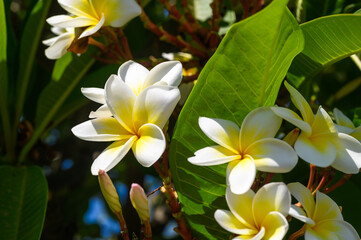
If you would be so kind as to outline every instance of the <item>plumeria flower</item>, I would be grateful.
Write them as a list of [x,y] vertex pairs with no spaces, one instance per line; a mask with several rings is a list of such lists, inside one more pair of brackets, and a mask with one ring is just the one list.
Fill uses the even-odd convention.
[[45,50],[45,54],[47,58],[52,59],[56,59],[60,58],[64,55],[66,54],[68,48],[71,44],[75,37],[74,30],[74,28],[66,28],[52,27],[51,30],[53,33],[57,35],[58,36],[43,41],[43,44],[50,46]]
[[233,193],[228,187],[226,191],[226,200],[230,211],[226,210],[217,210],[214,215],[216,220],[223,228],[232,233],[236,234],[233,240],[249,239],[254,240],[266,240],[270,239],[275,240],[282,240],[288,230],[289,225],[285,217],[287,216],[291,205],[291,196],[285,184],[281,183],[269,183],[260,188],[256,194],[251,190],[239,195]]
[[[149,70],[140,64],[130,60],[124,63],[119,67],[117,75],[112,75],[117,81],[121,81],[127,85],[133,92],[137,96],[145,89],[150,86],[157,85],[161,85],[177,87],[180,83],[182,79],[182,64],[178,61],[169,61],[163,62],[159,64],[149,71]],[[90,113],[89,118],[96,118],[109,117],[113,115],[106,104],[104,93],[104,89],[100,88],[82,88],[81,90],[84,96],[91,100],[103,105],[95,111]]]
[[92,35],[99,30],[102,26],[121,27],[135,17],[141,14],[141,9],[135,0],[58,0],[58,2],[62,8],[69,12],[72,15],[59,15],[48,18],[47,21],[51,25],[63,28],[72,28],[87,27],[79,37],[80,38]]
[[335,119],[336,123],[336,127],[339,132],[347,134],[355,138],[360,141],[361,141],[361,126],[355,127],[355,126],[351,120],[338,109],[336,108],[334,108],[333,112]]
[[291,193],[301,204],[302,208],[292,205],[289,214],[305,223],[305,240],[313,240],[336,239],[359,240],[360,238],[356,230],[348,222],[344,221],[339,207],[330,197],[318,191],[316,193],[316,202],[309,189],[299,183],[289,183],[288,187]]
[[294,88],[286,82],[284,83],[290,93],[292,101],[298,110],[301,112],[302,118],[296,113],[289,109],[281,107],[271,107],[274,113],[301,129],[301,133],[297,139],[294,146],[295,150],[300,157],[307,162],[320,167],[326,167],[331,166],[338,170],[348,174],[354,174],[359,172],[361,153],[361,145],[357,140],[352,137],[342,133],[338,133],[333,123],[331,118],[324,109],[320,106],[315,116],[313,113],[310,106],[300,93]]
[[227,120],[199,117],[199,125],[203,132],[212,140],[218,144],[213,146],[207,147],[196,151],[194,157],[188,158],[188,161],[195,165],[204,166],[210,166],[228,163],[227,170],[227,183],[230,187],[231,191],[237,194],[244,193],[249,190],[256,176],[256,169],[266,172],[281,173],[288,172],[296,165],[298,158],[291,146],[285,142],[278,139],[273,138],[281,125],[282,119],[275,115],[270,108],[262,107],[254,110],[247,115],[242,124],[241,129],[233,122]]
[[165,85],[151,86],[142,91],[138,96],[134,93],[130,86],[123,81],[120,81],[115,75],[111,75],[105,85],[105,94],[104,98],[112,117],[96,118],[80,124],[72,128],[72,132],[81,139],[91,141],[115,141],[111,145],[104,150],[93,162],[91,169],[92,175],[97,175],[99,170],[107,171],[113,168],[125,155],[132,148],[135,157],[142,166],[148,167],[158,160],[165,150],[166,144],[166,140],[162,129],[168,120],[173,110],[180,98],[180,94],[179,89],[174,87]]

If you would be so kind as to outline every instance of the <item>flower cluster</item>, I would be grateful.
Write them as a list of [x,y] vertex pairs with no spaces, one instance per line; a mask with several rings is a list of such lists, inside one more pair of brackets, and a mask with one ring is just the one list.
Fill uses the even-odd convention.
[[94,88],[86,88],[82,90],[85,96],[94,101],[103,104],[98,110],[90,114],[91,119],[72,128],[72,132],[80,139],[91,141],[113,141],[113,143],[102,152],[93,162],[91,169],[92,175],[97,175],[100,170],[108,171],[114,167],[125,155],[132,148],[135,157],[142,166],[149,167],[158,160],[165,150],[166,144],[166,138],[162,130],[180,98],[180,93],[178,87],[182,77],[182,66],[180,62],[174,61],[165,62],[158,65],[149,71],[139,64],[132,61],[128,61],[119,67],[118,75],[111,75],[105,85],[104,89]]
[[[75,37],[82,38],[92,35],[98,31],[101,27],[106,26],[117,28],[123,26],[132,19],[141,14],[141,7],[133,0],[57,0],[61,7],[69,13],[69,15],[59,15],[48,18],[47,21],[52,27],[52,31],[58,36],[44,41],[43,43],[49,46],[45,51],[46,56],[50,59],[57,59],[64,55]],[[79,37],[74,34],[75,30],[79,30]]]
[[[262,186],[256,194],[251,188],[256,177],[256,170],[273,173],[284,173],[292,170],[295,166],[299,157],[309,163],[311,167],[332,168],[347,174],[357,174],[361,166],[361,127],[356,127],[339,109],[334,109],[335,125],[327,112],[320,106],[315,115],[304,97],[294,88],[289,83],[285,82],[293,103],[300,112],[302,117],[290,109],[276,106],[272,107],[260,107],[250,112],[243,121],[241,128],[231,121],[203,117],[199,117],[199,125],[204,134],[217,144],[196,151],[193,157],[188,158],[189,162],[199,166],[210,166],[228,163],[226,178],[227,185],[226,198],[230,211],[220,210],[215,211],[215,219],[223,228],[235,234],[234,239],[283,239],[288,229],[288,223],[285,217],[289,215],[306,223],[302,229],[305,239],[336,239],[359,239],[357,232],[350,224],[344,221],[339,208],[328,196],[319,191],[322,186],[321,182],[313,192],[299,183],[292,183],[287,186],[282,183],[270,183]],[[283,141],[274,138],[280,127],[283,119],[298,127],[289,133]],[[300,205],[291,205],[290,193],[298,200]],[[308,188],[313,189],[311,180]],[[312,195],[316,195],[316,201]]]

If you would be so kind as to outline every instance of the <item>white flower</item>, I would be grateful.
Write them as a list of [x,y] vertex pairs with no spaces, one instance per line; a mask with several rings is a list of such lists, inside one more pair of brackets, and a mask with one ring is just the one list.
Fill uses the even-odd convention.
[[335,125],[338,131],[339,132],[347,134],[355,138],[360,141],[361,141],[361,126],[355,127],[352,121],[346,116],[338,109],[336,108],[334,108],[333,113],[337,124]]
[[219,225],[228,231],[237,235],[237,236],[231,239],[238,240],[247,239],[258,240],[262,239],[267,240],[282,240],[288,230],[289,225],[285,216],[287,216],[291,205],[291,196],[285,184],[281,183],[269,183],[260,188],[256,194],[251,190],[239,195],[235,194],[227,187],[226,196],[226,200],[230,211],[224,210],[217,210],[214,215],[215,218]]
[[63,8],[71,14],[71,16],[67,15],[59,15],[48,18],[47,21],[51,25],[64,28],[70,28],[87,27],[79,37],[80,38],[92,35],[99,30],[102,26],[121,27],[141,13],[141,7],[133,0],[58,0],[58,2],[61,6]]
[[166,140],[162,129],[168,120],[173,110],[180,98],[180,93],[178,88],[164,85],[154,86],[150,86],[144,90],[137,96],[129,86],[125,82],[121,81],[113,74],[107,81],[105,85],[105,101],[110,112],[113,117],[106,117],[90,120],[80,124],[72,128],[72,132],[78,137],[84,140],[93,141],[115,141],[111,145],[104,150],[93,162],[91,169],[92,175],[97,175],[99,170],[103,170],[107,171],[113,168],[125,155],[132,148],[135,157],[141,165],[148,167],[158,160],[165,150],[166,144]]
[[298,157],[290,145],[283,141],[273,138],[277,132],[281,124],[282,119],[275,115],[270,108],[262,107],[254,110],[247,115],[242,124],[241,129],[233,122],[227,120],[199,117],[199,125],[203,132],[212,140],[218,144],[198,150],[194,157],[188,158],[188,161],[195,165],[204,166],[210,166],[228,163],[227,172],[227,183],[232,191],[237,194],[243,193],[249,190],[256,176],[256,169],[267,172],[280,173],[288,172],[296,165]]
[[358,240],[360,239],[355,229],[348,223],[344,221],[340,210],[337,204],[328,196],[318,191],[316,193],[316,202],[314,199],[310,190],[299,183],[289,183],[288,187],[291,193],[302,205],[302,209],[296,206],[292,205],[289,214],[305,223],[305,240],[337,239]]
[[302,130],[294,146],[295,150],[300,157],[307,162],[320,167],[326,167],[331,166],[338,170],[348,174],[354,174],[359,172],[359,167],[358,167],[361,156],[361,144],[354,138],[342,133],[338,133],[330,117],[322,107],[319,108],[315,117],[308,103],[298,91],[286,82],[284,84],[290,93],[292,101],[297,108],[301,112],[302,120],[296,113],[289,109],[280,107],[272,107],[273,112]]
[[53,33],[57,35],[58,36],[43,41],[43,44],[50,46],[45,50],[45,54],[47,58],[52,59],[56,59],[60,58],[65,54],[66,54],[68,48],[71,44],[75,37],[74,32],[74,28],[66,28],[52,27],[51,30]]
[[[150,86],[157,85],[164,85],[176,87],[179,85],[182,79],[182,64],[178,61],[169,61],[163,62],[159,64],[152,69],[150,71],[140,64],[139,64],[131,60],[124,63],[119,67],[118,71],[118,75],[112,75],[117,81],[121,81],[127,85],[133,92],[137,96],[145,89]],[[97,118],[108,117],[113,116],[107,107],[104,95],[104,89],[98,88],[82,88],[81,90],[84,96],[91,100],[103,105],[94,112],[91,112],[89,116],[91,118]]]

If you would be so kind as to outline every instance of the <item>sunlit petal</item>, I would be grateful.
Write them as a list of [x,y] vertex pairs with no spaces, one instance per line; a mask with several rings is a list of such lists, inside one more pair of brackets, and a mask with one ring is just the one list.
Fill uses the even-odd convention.
[[125,128],[130,132],[135,133],[133,127],[133,121],[132,117],[133,111],[133,107],[135,102],[136,96],[133,92],[124,82],[120,80],[118,76],[112,74],[107,81],[105,87],[105,98],[108,106],[113,115],[119,122]]
[[311,125],[313,121],[314,117],[314,115],[310,106],[303,96],[299,93],[296,89],[286,82],[285,81],[285,86],[288,90],[290,92],[291,98],[292,101],[297,108],[301,113],[304,120]]
[[65,15],[58,15],[47,19],[47,21],[50,25],[63,28],[73,27],[74,28],[78,27],[93,26],[97,25],[98,22],[100,22],[96,19],[85,17],[72,17]]
[[240,140],[240,145],[242,149],[246,149],[252,143],[263,138],[273,138],[279,129],[282,121],[282,119],[276,115],[274,113],[269,107],[261,107],[254,110],[247,115],[244,120],[241,127]]
[[119,67],[118,71],[118,75],[133,91],[138,96],[143,89],[144,82],[149,72],[148,69],[147,69],[143,66],[142,65],[130,60],[124,63]]
[[[341,220],[328,220],[318,223],[316,226],[312,227],[312,231],[309,231],[311,229],[307,229],[305,236],[305,240],[310,239],[312,239],[307,237],[316,236],[320,239],[324,240],[325,239],[350,240],[358,240],[361,238],[360,237],[356,231],[353,227],[353,226],[346,222]],[[311,233],[307,233],[308,231]]]
[[265,240],[282,240],[284,236],[285,236],[287,232],[289,227],[288,222],[284,215],[278,212],[269,212],[265,217],[263,221],[261,226],[265,229],[265,234],[263,238]]
[[310,227],[311,226],[306,226],[306,229],[304,237],[305,240],[323,240],[327,239],[328,240],[340,240],[338,237],[329,231],[323,232],[317,232]]
[[200,127],[205,134],[212,140],[218,144],[230,150],[235,154],[239,154],[239,140],[238,142],[240,130],[238,126],[233,122],[228,120],[208,118],[204,117],[200,117],[198,122]]
[[287,187],[284,183],[274,182],[276,183],[270,183],[266,185],[259,189],[254,198],[252,207],[253,211],[254,219],[258,227],[260,227],[263,221],[267,214],[271,212],[276,211],[287,217],[291,204],[291,196],[289,191]]
[[321,134],[335,133],[336,131],[336,129],[333,122],[332,121],[331,117],[328,114],[322,107],[319,107],[316,116],[312,125],[312,134],[313,136]]
[[340,133],[338,135],[341,144],[337,149],[337,153],[335,161],[333,162],[332,167],[333,167],[338,170],[347,174],[355,174],[359,173],[359,169],[361,166],[361,144],[359,141],[352,137],[346,134]]
[[315,207],[315,201],[309,189],[308,189],[304,186],[301,184],[297,182],[293,183],[291,183],[287,185],[288,188],[292,195],[293,196],[295,197],[297,201],[299,201],[306,212],[307,216],[310,218],[312,218],[314,213]]
[[234,240],[262,240],[264,235],[265,235],[265,230],[266,229],[262,228],[255,234],[249,235],[240,235],[233,238],[231,239]]
[[79,39],[85,37],[90,36],[97,32],[104,24],[105,20],[105,18],[104,14],[103,14],[101,19],[95,24],[92,25],[94,26],[89,26],[89,27],[85,29],[79,37]]
[[102,118],[100,119],[96,119],[87,121],[80,124],[76,126],[71,129],[74,135],[81,139],[89,141],[115,141],[127,138],[128,140],[132,136],[127,130],[122,127],[116,119],[112,118]]
[[271,107],[272,111],[277,115],[287,121],[291,123],[295,126],[302,130],[302,132],[307,133],[305,134],[310,135],[312,132],[310,124],[309,124],[301,119],[295,112],[287,108],[279,107]]
[[132,149],[135,157],[141,165],[145,167],[149,167],[152,165],[160,158],[164,151],[166,146],[166,142],[165,137],[161,129],[157,126],[153,124],[145,124],[139,128],[138,133],[139,139],[133,144]]
[[290,212],[289,210],[289,215],[297,219],[310,225],[310,226],[314,226],[315,224],[315,223],[311,218],[307,217],[305,212],[299,207],[294,205],[291,205]]
[[134,106],[133,119],[135,128],[138,128],[146,123],[152,123],[158,126],[162,129],[168,120],[176,105],[180,98],[180,94],[179,89],[174,87],[168,86],[150,86],[142,91],[135,101]]
[[308,137],[302,132],[296,142],[294,147],[297,153],[301,158],[307,162],[315,165],[321,167],[327,167],[331,165],[334,161],[336,157],[336,153],[337,151],[333,143],[332,145],[333,138],[330,139],[328,136]]
[[210,166],[217,165],[229,162],[235,160],[239,159],[242,157],[240,155],[236,155],[232,152],[225,148],[221,146],[217,145],[218,146],[214,146],[206,147],[195,152],[195,156],[193,157],[188,158],[188,161],[192,163],[193,164],[200,166]]
[[102,152],[94,161],[91,167],[91,171],[93,175],[98,175],[99,170],[109,171],[111,169],[120,162],[127,153],[132,146],[132,145],[137,138],[138,137],[134,136],[129,139],[128,139],[117,141],[113,143]]
[[95,111],[91,111],[89,115],[89,118],[105,118],[112,117],[112,114],[109,109],[107,105],[103,105],[101,106]]
[[232,233],[236,234],[247,235],[251,235],[257,233],[257,230],[255,229],[250,228],[239,221],[238,220],[230,211],[224,210],[216,210],[215,214],[214,212],[214,217],[218,224],[223,228]]
[[232,192],[236,194],[240,194],[244,193],[249,190],[252,185],[256,175],[256,169],[254,161],[251,157],[247,156],[246,156],[241,160],[235,160],[229,163],[227,167],[227,184],[230,188]]
[[334,108],[333,113],[337,124],[345,127],[353,129],[355,127],[352,121],[338,109],[336,108]]
[[81,91],[84,96],[93,101],[101,104],[105,104],[106,103],[104,95],[105,94],[104,89],[100,88],[81,88]]
[[316,204],[314,214],[311,218],[317,223],[324,220],[329,220],[333,219],[338,220],[343,220],[343,218],[340,210],[337,204],[329,197],[327,195],[317,191],[316,196]]
[[180,83],[182,79],[182,70],[183,72],[182,64],[178,61],[167,61],[157,65],[152,69],[150,71],[146,79],[145,80],[145,86],[147,87],[159,82],[163,82],[170,86],[174,86],[177,87]]
[[92,11],[92,7],[88,0],[58,0],[58,2],[62,7],[63,8],[70,13],[77,16],[85,16],[92,17],[96,16],[94,11]]
[[254,218],[253,220],[252,204],[255,194],[251,189],[246,192],[242,194],[235,194],[231,191],[229,187],[227,187],[226,192],[226,200],[229,208],[233,214],[233,215],[237,217],[237,219],[245,225],[250,228],[254,228],[255,227]]
[[257,169],[261,171],[277,173],[282,173],[287,172],[294,168],[297,163],[298,157],[296,153],[290,145],[285,142],[278,139],[270,138],[266,138],[253,143],[246,149],[246,153],[250,155],[254,159]]

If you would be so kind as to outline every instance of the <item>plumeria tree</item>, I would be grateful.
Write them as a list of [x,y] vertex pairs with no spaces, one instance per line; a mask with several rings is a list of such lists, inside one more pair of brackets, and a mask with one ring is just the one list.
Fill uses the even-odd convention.
[[[360,239],[361,226],[358,217],[361,212],[358,202],[361,197],[360,173],[361,163],[361,128],[360,87],[361,18],[359,1],[265,0],[182,0],[178,1],[158,0],[40,0],[0,1],[0,187],[0,235],[6,239],[65,239],[99,235],[81,229],[82,223],[68,234],[61,225],[78,218],[97,223],[106,217],[106,213],[85,213],[89,197],[100,194],[117,221],[116,235],[123,239],[160,239],[159,228],[156,223],[158,206],[163,206],[175,225],[178,239],[307,239]],[[143,181],[145,173],[156,177],[157,183],[150,187]],[[125,191],[120,191],[120,181],[125,182]]]

